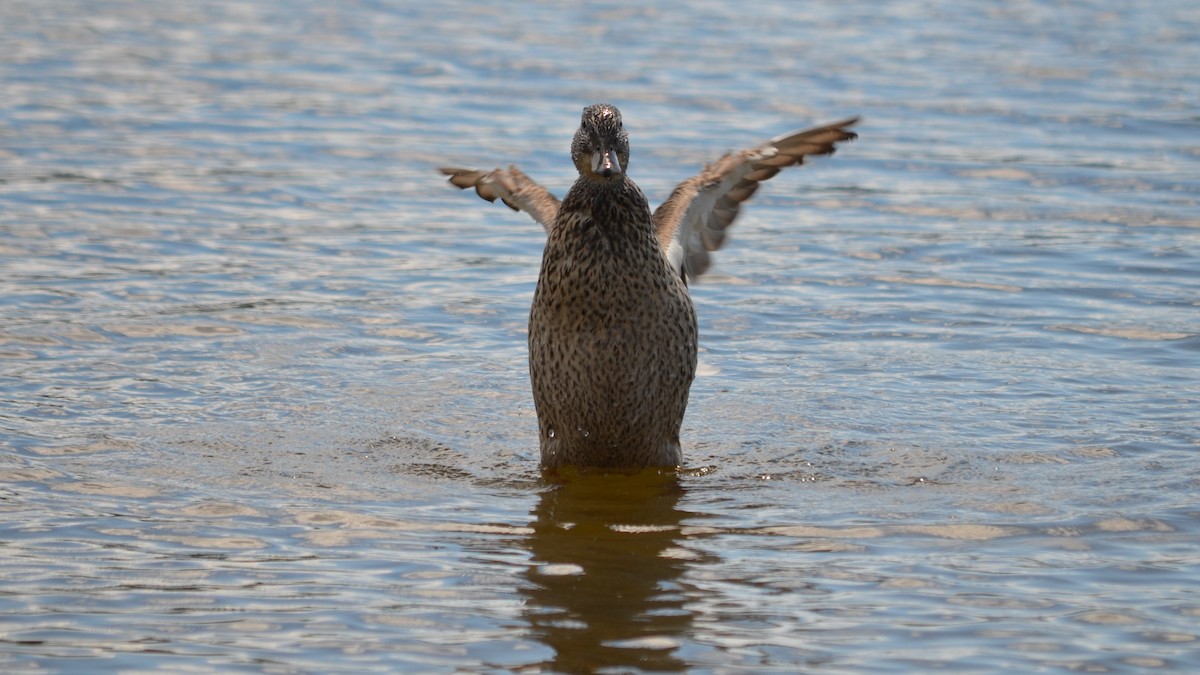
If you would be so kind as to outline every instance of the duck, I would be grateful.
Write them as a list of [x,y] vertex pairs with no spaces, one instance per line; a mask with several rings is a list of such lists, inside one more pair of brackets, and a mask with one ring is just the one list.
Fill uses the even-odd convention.
[[698,326],[687,282],[709,270],[712,252],[720,249],[742,206],[764,182],[786,167],[802,165],[807,157],[834,154],[837,144],[855,139],[856,118],[781,135],[750,148],[726,154],[676,186],[665,201],[651,212],[647,198],[630,176],[630,142],[618,107],[600,102],[584,108],[569,150],[578,176],[562,200],[514,166],[489,170],[443,167],[439,169],[455,187],[475,190],[479,197],[526,213],[544,228],[547,236],[529,317],[528,340],[529,372],[538,425],[542,470],[562,469],[636,471],[652,467],[669,470],[683,465],[680,432],[697,366]]

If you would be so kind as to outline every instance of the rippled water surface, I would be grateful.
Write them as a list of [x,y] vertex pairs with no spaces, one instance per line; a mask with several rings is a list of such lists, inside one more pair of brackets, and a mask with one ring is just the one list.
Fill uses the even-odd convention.
[[[1189,671],[1200,667],[1200,513],[1200,13],[1194,2],[846,3],[601,3],[578,9],[464,3],[7,0],[0,7],[0,666],[5,672],[896,671]],[[437,165],[493,166],[514,161],[561,195],[573,179],[567,149],[581,106],[603,100],[621,106],[633,145],[631,173],[655,203],[709,159],[789,130],[861,114],[860,138],[833,157],[776,176],[750,201],[711,273],[692,288],[701,321],[701,364],[684,430],[686,468],[677,476],[578,476],[555,486],[540,476],[523,336],[544,236],[535,222],[445,185]]]

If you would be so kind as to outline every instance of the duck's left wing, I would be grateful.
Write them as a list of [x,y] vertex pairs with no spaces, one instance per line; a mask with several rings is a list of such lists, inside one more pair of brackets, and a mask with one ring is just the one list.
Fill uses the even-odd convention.
[[445,167],[438,169],[449,178],[449,182],[461,189],[473,188],[480,197],[490,202],[500,199],[504,204],[517,211],[525,211],[549,232],[558,213],[560,201],[544,187],[519,170],[516,166],[510,165],[507,169],[499,168],[489,171]]
[[802,164],[806,156],[833,154],[837,143],[855,139],[857,134],[847,129],[858,121],[857,117],[833,124],[779,136],[755,147],[735,153],[730,153],[705,167],[701,173],[680,183],[665,202],[654,212],[653,217],[661,247],[674,268],[686,278],[702,275],[710,265],[709,253],[723,246],[727,229],[737,217],[741,204],[753,195],[761,183],[777,174],[782,168]]

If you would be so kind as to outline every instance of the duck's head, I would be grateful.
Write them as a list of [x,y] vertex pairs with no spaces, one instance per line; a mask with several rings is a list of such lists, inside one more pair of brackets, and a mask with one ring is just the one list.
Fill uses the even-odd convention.
[[580,127],[574,136],[571,151],[573,161],[581,175],[597,180],[610,180],[622,176],[628,168],[629,156],[628,134],[623,129],[620,111],[614,106],[606,104],[596,104],[584,108]]

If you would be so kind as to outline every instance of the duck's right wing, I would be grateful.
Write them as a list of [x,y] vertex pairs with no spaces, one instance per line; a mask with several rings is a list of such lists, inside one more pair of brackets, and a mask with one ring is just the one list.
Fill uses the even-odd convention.
[[490,202],[499,199],[515,211],[524,211],[544,227],[547,232],[551,229],[559,209],[560,201],[545,188],[519,170],[515,165],[510,165],[507,169],[499,168],[489,171],[443,167],[438,170],[449,177],[449,182],[461,189],[473,188],[480,197]]

